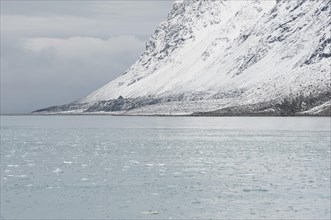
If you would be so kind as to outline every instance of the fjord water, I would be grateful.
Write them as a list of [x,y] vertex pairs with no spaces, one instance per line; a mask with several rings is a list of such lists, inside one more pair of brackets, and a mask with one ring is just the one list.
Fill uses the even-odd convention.
[[165,117],[123,117],[101,116],[1,116],[1,217],[5,219],[171,219],[213,218],[258,219],[262,218],[283,219],[330,219],[330,118],[299,117],[291,118],[247,118],[243,117],[221,118]]

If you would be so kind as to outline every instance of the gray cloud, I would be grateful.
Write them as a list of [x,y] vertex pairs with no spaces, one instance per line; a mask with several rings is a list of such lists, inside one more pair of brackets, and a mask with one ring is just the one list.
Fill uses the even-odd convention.
[[137,18],[149,18],[147,19],[159,18],[161,13],[165,13],[169,12],[169,8],[172,4],[172,0],[164,0],[160,1],[150,0],[143,1],[131,0],[121,1],[123,0],[105,1],[84,1],[86,0],[78,1],[61,1],[53,0],[41,1],[27,0],[25,1],[2,1],[1,4],[2,7],[1,14],[8,15],[40,16],[45,17],[67,16],[82,17],[86,18],[105,17],[119,18],[121,20],[134,17]]
[[67,103],[89,94],[124,72],[140,55],[144,51],[145,43],[156,27],[166,16],[172,5],[171,1],[149,1],[139,2],[117,1],[105,2],[47,1],[12,2],[6,1],[1,3],[1,113],[10,113],[28,112],[52,105]]

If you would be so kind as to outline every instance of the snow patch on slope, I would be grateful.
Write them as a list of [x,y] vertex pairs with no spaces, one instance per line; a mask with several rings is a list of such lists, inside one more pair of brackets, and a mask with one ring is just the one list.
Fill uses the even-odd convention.
[[136,63],[123,75],[84,99],[80,102],[93,102],[112,99],[122,96],[126,98],[138,97],[151,95],[154,96],[168,96],[172,94],[184,93],[188,91],[209,93],[206,89],[207,84],[211,81],[211,77],[217,77],[217,73],[210,76],[205,72],[204,67],[214,65],[215,61],[215,57],[219,56],[229,44],[234,39],[244,34],[246,30],[262,16],[264,11],[266,11],[272,7],[274,3],[270,1],[261,2],[257,1],[250,2],[244,1],[182,1],[174,4],[173,10],[169,14],[168,19],[159,26],[149,42],[148,41],[146,51]]

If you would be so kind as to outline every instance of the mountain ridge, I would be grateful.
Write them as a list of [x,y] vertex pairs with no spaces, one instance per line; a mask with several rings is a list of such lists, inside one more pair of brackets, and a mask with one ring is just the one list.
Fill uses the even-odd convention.
[[[43,109],[36,112],[53,113],[76,113],[107,112],[117,114],[165,114],[182,114],[205,115],[226,115],[265,114],[274,115],[319,114],[318,112],[308,113],[309,109],[326,105],[329,109],[330,93],[330,47],[331,43],[330,30],[330,1],[288,1],[284,0],[264,2],[258,1],[227,1],[213,0],[176,1],[166,20],[160,24],[146,45],[146,50],[137,61],[122,75],[90,95],[70,104]],[[260,106],[247,109],[243,106]],[[221,111],[221,109],[233,109],[230,111]],[[301,105],[295,108],[290,105]],[[292,108],[296,111],[288,111]]]

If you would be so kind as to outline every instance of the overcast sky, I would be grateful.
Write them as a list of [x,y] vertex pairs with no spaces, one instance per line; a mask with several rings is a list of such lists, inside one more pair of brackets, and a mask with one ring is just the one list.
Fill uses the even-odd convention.
[[1,1],[1,113],[25,113],[52,105],[65,104],[85,96],[104,85],[129,68],[145,49],[145,44],[159,23],[165,19],[173,4],[173,0],[165,1],[72,1],[26,1]]

